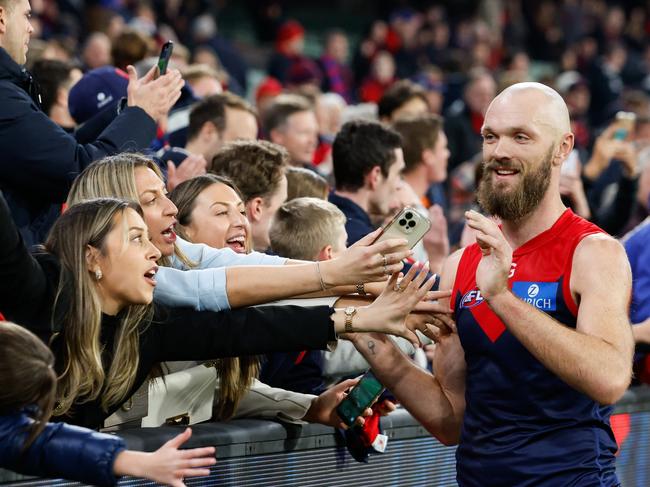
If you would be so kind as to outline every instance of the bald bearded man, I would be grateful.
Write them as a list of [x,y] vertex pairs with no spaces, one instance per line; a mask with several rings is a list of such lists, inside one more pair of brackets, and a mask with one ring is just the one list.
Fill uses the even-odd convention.
[[612,406],[630,385],[633,343],[627,312],[631,289],[630,268],[621,244],[562,205],[559,190],[560,167],[574,146],[567,108],[557,92],[539,83],[521,83],[504,90],[488,107],[483,128],[483,173],[477,195],[485,211],[501,220],[502,226],[473,211],[466,214],[468,225],[477,232],[477,243],[452,254],[443,268],[440,289],[453,289],[449,304],[455,323],[445,317],[431,318],[439,326],[425,329],[437,341],[433,376],[412,365],[385,336],[354,336],[354,343],[371,364],[377,376],[433,435],[446,444],[457,444],[457,479],[460,486],[549,485],[619,486],[615,471],[616,444],[609,422]]

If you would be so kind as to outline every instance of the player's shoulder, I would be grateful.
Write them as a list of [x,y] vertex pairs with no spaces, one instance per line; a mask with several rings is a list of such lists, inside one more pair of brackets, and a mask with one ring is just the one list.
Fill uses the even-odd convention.
[[576,267],[587,269],[593,269],[602,268],[602,266],[617,265],[627,261],[626,253],[622,244],[617,240],[611,236],[602,232],[588,234],[582,238],[576,247],[573,262],[574,268]]

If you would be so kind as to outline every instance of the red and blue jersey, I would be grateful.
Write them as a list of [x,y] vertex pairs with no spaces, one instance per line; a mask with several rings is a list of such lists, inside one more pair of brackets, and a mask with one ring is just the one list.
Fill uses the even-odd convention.
[[[466,406],[460,444],[457,450],[457,476],[460,486],[583,486],[618,486],[615,471],[616,444],[609,421],[612,408],[601,406],[584,394],[572,388],[544,366],[515,338],[483,299],[476,284],[476,270],[482,255],[477,244],[466,248],[460,260],[451,301],[467,365],[466,390]],[[574,251],[583,237],[603,231],[567,209],[551,228],[514,250],[509,285],[513,294],[568,327],[575,328],[578,306],[570,293],[570,280]]]

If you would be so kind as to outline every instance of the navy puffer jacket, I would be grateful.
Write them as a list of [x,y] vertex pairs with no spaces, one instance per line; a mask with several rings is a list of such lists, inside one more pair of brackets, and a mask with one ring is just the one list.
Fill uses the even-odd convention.
[[25,475],[54,478],[62,478],[100,486],[114,486],[117,480],[113,473],[113,465],[117,454],[125,449],[125,443],[120,437],[96,432],[92,430],[62,423],[48,423],[42,433],[37,437],[29,448],[23,453],[22,448],[29,434],[29,429],[33,421],[30,415],[30,407],[14,414],[0,415],[0,467],[18,472]]

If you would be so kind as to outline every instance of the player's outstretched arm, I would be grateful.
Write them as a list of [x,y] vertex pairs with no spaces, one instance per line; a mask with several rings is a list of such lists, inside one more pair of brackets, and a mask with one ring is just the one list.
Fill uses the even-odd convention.
[[[380,334],[355,334],[349,337],[371,366],[374,373],[379,379],[397,398],[406,409],[433,435],[445,445],[458,444],[465,406],[465,373],[466,367],[463,350],[457,334],[453,331],[443,327],[436,331],[434,340],[437,342],[434,359],[435,376],[417,366],[405,355],[398,348],[388,336]],[[460,251],[448,258],[443,268],[439,290],[446,290],[452,287],[461,253]],[[448,299],[439,301],[448,307]]]

